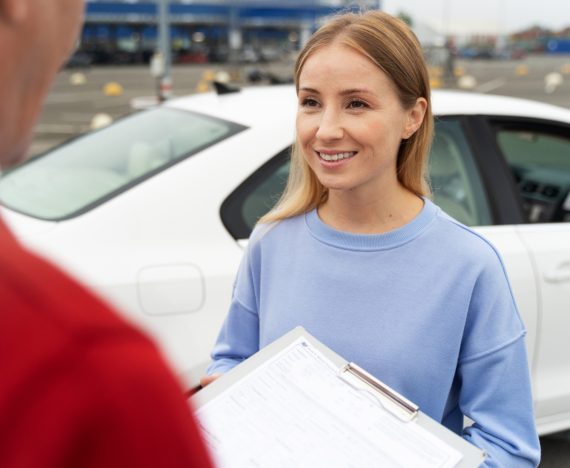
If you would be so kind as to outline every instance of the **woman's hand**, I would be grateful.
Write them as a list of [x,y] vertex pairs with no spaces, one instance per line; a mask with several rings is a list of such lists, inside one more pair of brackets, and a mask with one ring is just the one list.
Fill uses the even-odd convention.
[[220,373],[215,373],[211,375],[207,375],[200,378],[200,383],[201,387],[205,387],[217,379],[223,374]]

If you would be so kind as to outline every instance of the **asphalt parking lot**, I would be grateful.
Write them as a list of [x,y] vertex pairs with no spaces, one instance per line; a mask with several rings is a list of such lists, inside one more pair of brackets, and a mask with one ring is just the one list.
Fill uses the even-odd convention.
[[[30,155],[35,155],[67,139],[89,130],[94,117],[99,114],[110,116],[113,120],[133,112],[132,101],[141,99],[146,100],[156,97],[157,83],[151,75],[149,66],[140,66],[116,66],[94,67],[83,69],[65,69],[61,71],[52,90],[48,96],[44,110],[36,129]],[[230,82],[242,86],[250,84],[247,78],[251,71],[256,70],[272,73],[276,76],[286,78],[291,74],[292,63],[277,63],[278,64],[248,65],[233,67],[222,65],[182,65],[172,67],[173,95],[179,96],[195,93],[199,90],[209,89],[209,84],[214,76],[220,72],[230,78]],[[115,93],[104,93],[107,85],[107,91],[118,91]]]
[[[30,155],[35,155],[90,129],[95,117],[117,119],[134,111],[132,103],[141,98],[149,99],[156,94],[156,83],[147,66],[110,67],[62,70],[48,98],[44,111],[36,129]],[[570,108],[570,56],[531,56],[519,61],[466,61],[460,60],[456,62],[456,76],[446,82],[448,87],[457,88],[463,87],[478,92],[528,98]],[[183,65],[173,67],[173,94],[180,96],[206,89],[211,78],[218,72],[225,72],[239,86],[249,85],[247,78],[250,72],[256,68],[283,78],[290,76],[293,63],[287,62],[278,64],[246,65],[231,67],[220,65]],[[555,468],[570,467],[570,431],[541,438],[543,457],[542,467]]]

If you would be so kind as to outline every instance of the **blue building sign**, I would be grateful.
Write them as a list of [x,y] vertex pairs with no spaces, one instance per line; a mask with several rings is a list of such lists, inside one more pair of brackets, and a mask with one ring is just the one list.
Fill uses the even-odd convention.
[[553,54],[570,54],[570,39],[562,38],[557,38],[555,39],[551,39],[547,42],[546,47],[546,52]]

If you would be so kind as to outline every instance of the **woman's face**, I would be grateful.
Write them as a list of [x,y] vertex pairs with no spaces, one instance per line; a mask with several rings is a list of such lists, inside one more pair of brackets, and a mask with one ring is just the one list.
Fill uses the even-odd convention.
[[333,43],[314,52],[306,61],[299,77],[298,108],[296,127],[298,142],[307,162],[321,183],[332,192],[337,191],[376,198],[387,191],[398,188],[396,173],[397,155],[401,140],[410,136],[420,126],[425,110],[425,100],[420,99],[412,109],[406,110],[402,107],[392,82],[382,71],[365,56],[343,44]]

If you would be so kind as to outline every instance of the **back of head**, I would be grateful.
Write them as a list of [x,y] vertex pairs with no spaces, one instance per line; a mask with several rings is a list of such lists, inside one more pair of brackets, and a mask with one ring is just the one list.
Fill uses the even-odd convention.
[[0,0],[0,55],[2,59],[0,70],[0,98],[2,102],[0,109],[0,168],[5,168],[20,162],[25,155],[30,141],[33,128],[40,114],[44,99],[51,86],[55,76],[70,53],[78,35],[84,10],[84,0]]
[[[427,162],[433,131],[433,120],[431,111],[429,77],[421,45],[411,29],[402,21],[388,14],[378,11],[370,11],[363,13],[346,13],[334,17],[317,31],[309,40],[298,56],[294,71],[295,83],[298,91],[299,78],[307,59],[320,49],[335,43],[347,46],[362,54],[378,67],[391,81],[403,108],[410,109],[420,97],[426,99],[427,107],[424,119],[419,129],[408,140],[402,140],[398,155],[397,172],[400,183],[411,192],[419,196],[429,195],[429,187],[426,180]],[[290,178],[286,192],[274,211],[261,221],[271,221],[299,214],[317,206],[327,198],[327,192],[308,167],[299,149],[294,147],[292,157]]]

